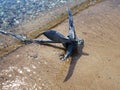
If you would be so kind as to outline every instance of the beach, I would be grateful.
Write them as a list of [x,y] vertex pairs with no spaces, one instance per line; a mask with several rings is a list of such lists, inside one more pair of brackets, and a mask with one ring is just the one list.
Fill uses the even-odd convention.
[[[79,12],[73,16],[76,33],[79,38],[83,38],[85,42],[84,49],[78,48],[78,52],[75,53],[69,58],[65,61],[60,61],[60,55],[65,53],[64,47],[60,44],[42,45],[34,43],[25,45],[20,46],[22,47],[17,48],[11,52],[0,58],[0,89],[3,90],[59,90],[119,90],[120,88],[120,70],[119,72],[120,64],[120,28],[120,1],[118,0],[103,0],[102,2],[94,4]],[[52,29],[57,31],[61,33],[66,36],[68,35],[68,19],[65,20],[54,27]],[[8,36],[0,35],[0,38],[4,37],[1,41],[6,38],[15,42],[16,40],[11,37],[9,38]],[[41,35],[36,38],[44,39],[47,38],[43,35]],[[18,33],[21,33],[27,36],[26,31],[21,31]],[[30,32],[31,31],[33,31],[37,29],[39,25],[34,28],[31,28]],[[31,27],[31,24],[26,24],[27,28]],[[25,29],[28,30],[29,33],[29,29]],[[5,45],[1,46],[2,47]]]

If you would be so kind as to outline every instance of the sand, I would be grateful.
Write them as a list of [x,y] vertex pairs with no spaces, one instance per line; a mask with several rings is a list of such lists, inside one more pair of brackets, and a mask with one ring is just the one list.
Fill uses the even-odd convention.
[[[78,13],[78,14],[74,15],[74,23],[76,31],[78,37],[83,38],[85,41],[85,45],[82,51],[80,47],[79,46],[78,53],[76,53],[70,58],[66,61],[61,61],[59,60],[59,56],[64,53],[64,49],[62,45],[60,44],[53,44],[56,46],[49,45],[29,44],[22,47],[21,47],[10,54],[4,57],[0,60],[0,89],[3,90],[119,90],[120,88],[120,70],[119,72],[120,64],[120,30],[119,32],[120,26],[120,1],[118,0],[107,0],[105,1],[90,7],[87,9]],[[53,29],[58,31],[65,35],[67,35],[68,31],[68,20],[65,20],[65,21],[54,28]],[[39,38],[45,38],[44,36],[40,36]],[[54,47],[57,46],[61,48]]]

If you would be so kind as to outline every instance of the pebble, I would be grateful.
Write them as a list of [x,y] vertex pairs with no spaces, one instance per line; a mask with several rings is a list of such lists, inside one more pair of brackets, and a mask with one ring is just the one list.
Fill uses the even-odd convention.
[[27,67],[23,67],[27,72],[31,72],[31,70]]
[[3,43],[0,43],[0,46],[3,46]]
[[40,85],[39,88],[41,90],[42,88]]
[[42,84],[43,88],[45,85],[43,82]]
[[36,74],[36,72],[33,72],[33,74]]
[[32,56],[33,58],[37,58],[39,56],[37,54]]
[[36,69],[36,66],[32,65],[31,65],[33,69]]
[[12,74],[7,75],[10,77],[12,77]]
[[39,78],[38,80],[41,81],[43,79]]
[[21,55],[16,55],[17,58],[21,57],[19,56]]
[[47,62],[44,62],[45,65],[47,65]]
[[41,64],[41,62],[38,62],[38,64]]
[[18,70],[18,71],[21,75],[23,72],[23,71],[19,69]]

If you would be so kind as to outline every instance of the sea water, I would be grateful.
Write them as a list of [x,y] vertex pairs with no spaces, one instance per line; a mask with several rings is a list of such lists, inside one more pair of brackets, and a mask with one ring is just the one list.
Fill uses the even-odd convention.
[[16,26],[20,24],[29,20],[31,20],[38,16],[43,12],[50,10],[56,7],[59,7],[63,5],[69,1],[67,0],[0,0],[0,29],[7,30],[8,28]]

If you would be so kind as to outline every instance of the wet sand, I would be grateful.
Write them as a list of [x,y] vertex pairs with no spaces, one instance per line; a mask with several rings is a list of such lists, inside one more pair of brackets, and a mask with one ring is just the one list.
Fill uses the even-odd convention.
[[[105,1],[90,7],[87,9],[78,13],[78,14],[74,15],[74,23],[77,35],[85,40],[85,45],[82,51],[80,47],[79,46],[78,53],[76,53],[70,58],[66,61],[61,61],[59,60],[59,56],[64,53],[64,49],[62,45],[58,44],[53,44],[56,46],[49,45],[29,44],[22,47],[21,47],[5,57],[2,58],[0,62],[0,89],[3,90],[58,90],[119,90],[120,88],[120,70],[119,72],[120,64],[120,30],[119,32],[120,26],[120,1],[118,0],[107,0]],[[65,21],[54,28],[53,29],[58,31],[64,34],[65,35],[67,35],[68,31],[68,20],[65,20]],[[45,38],[44,36],[40,36],[39,38]],[[58,48],[54,46],[62,47]]]

